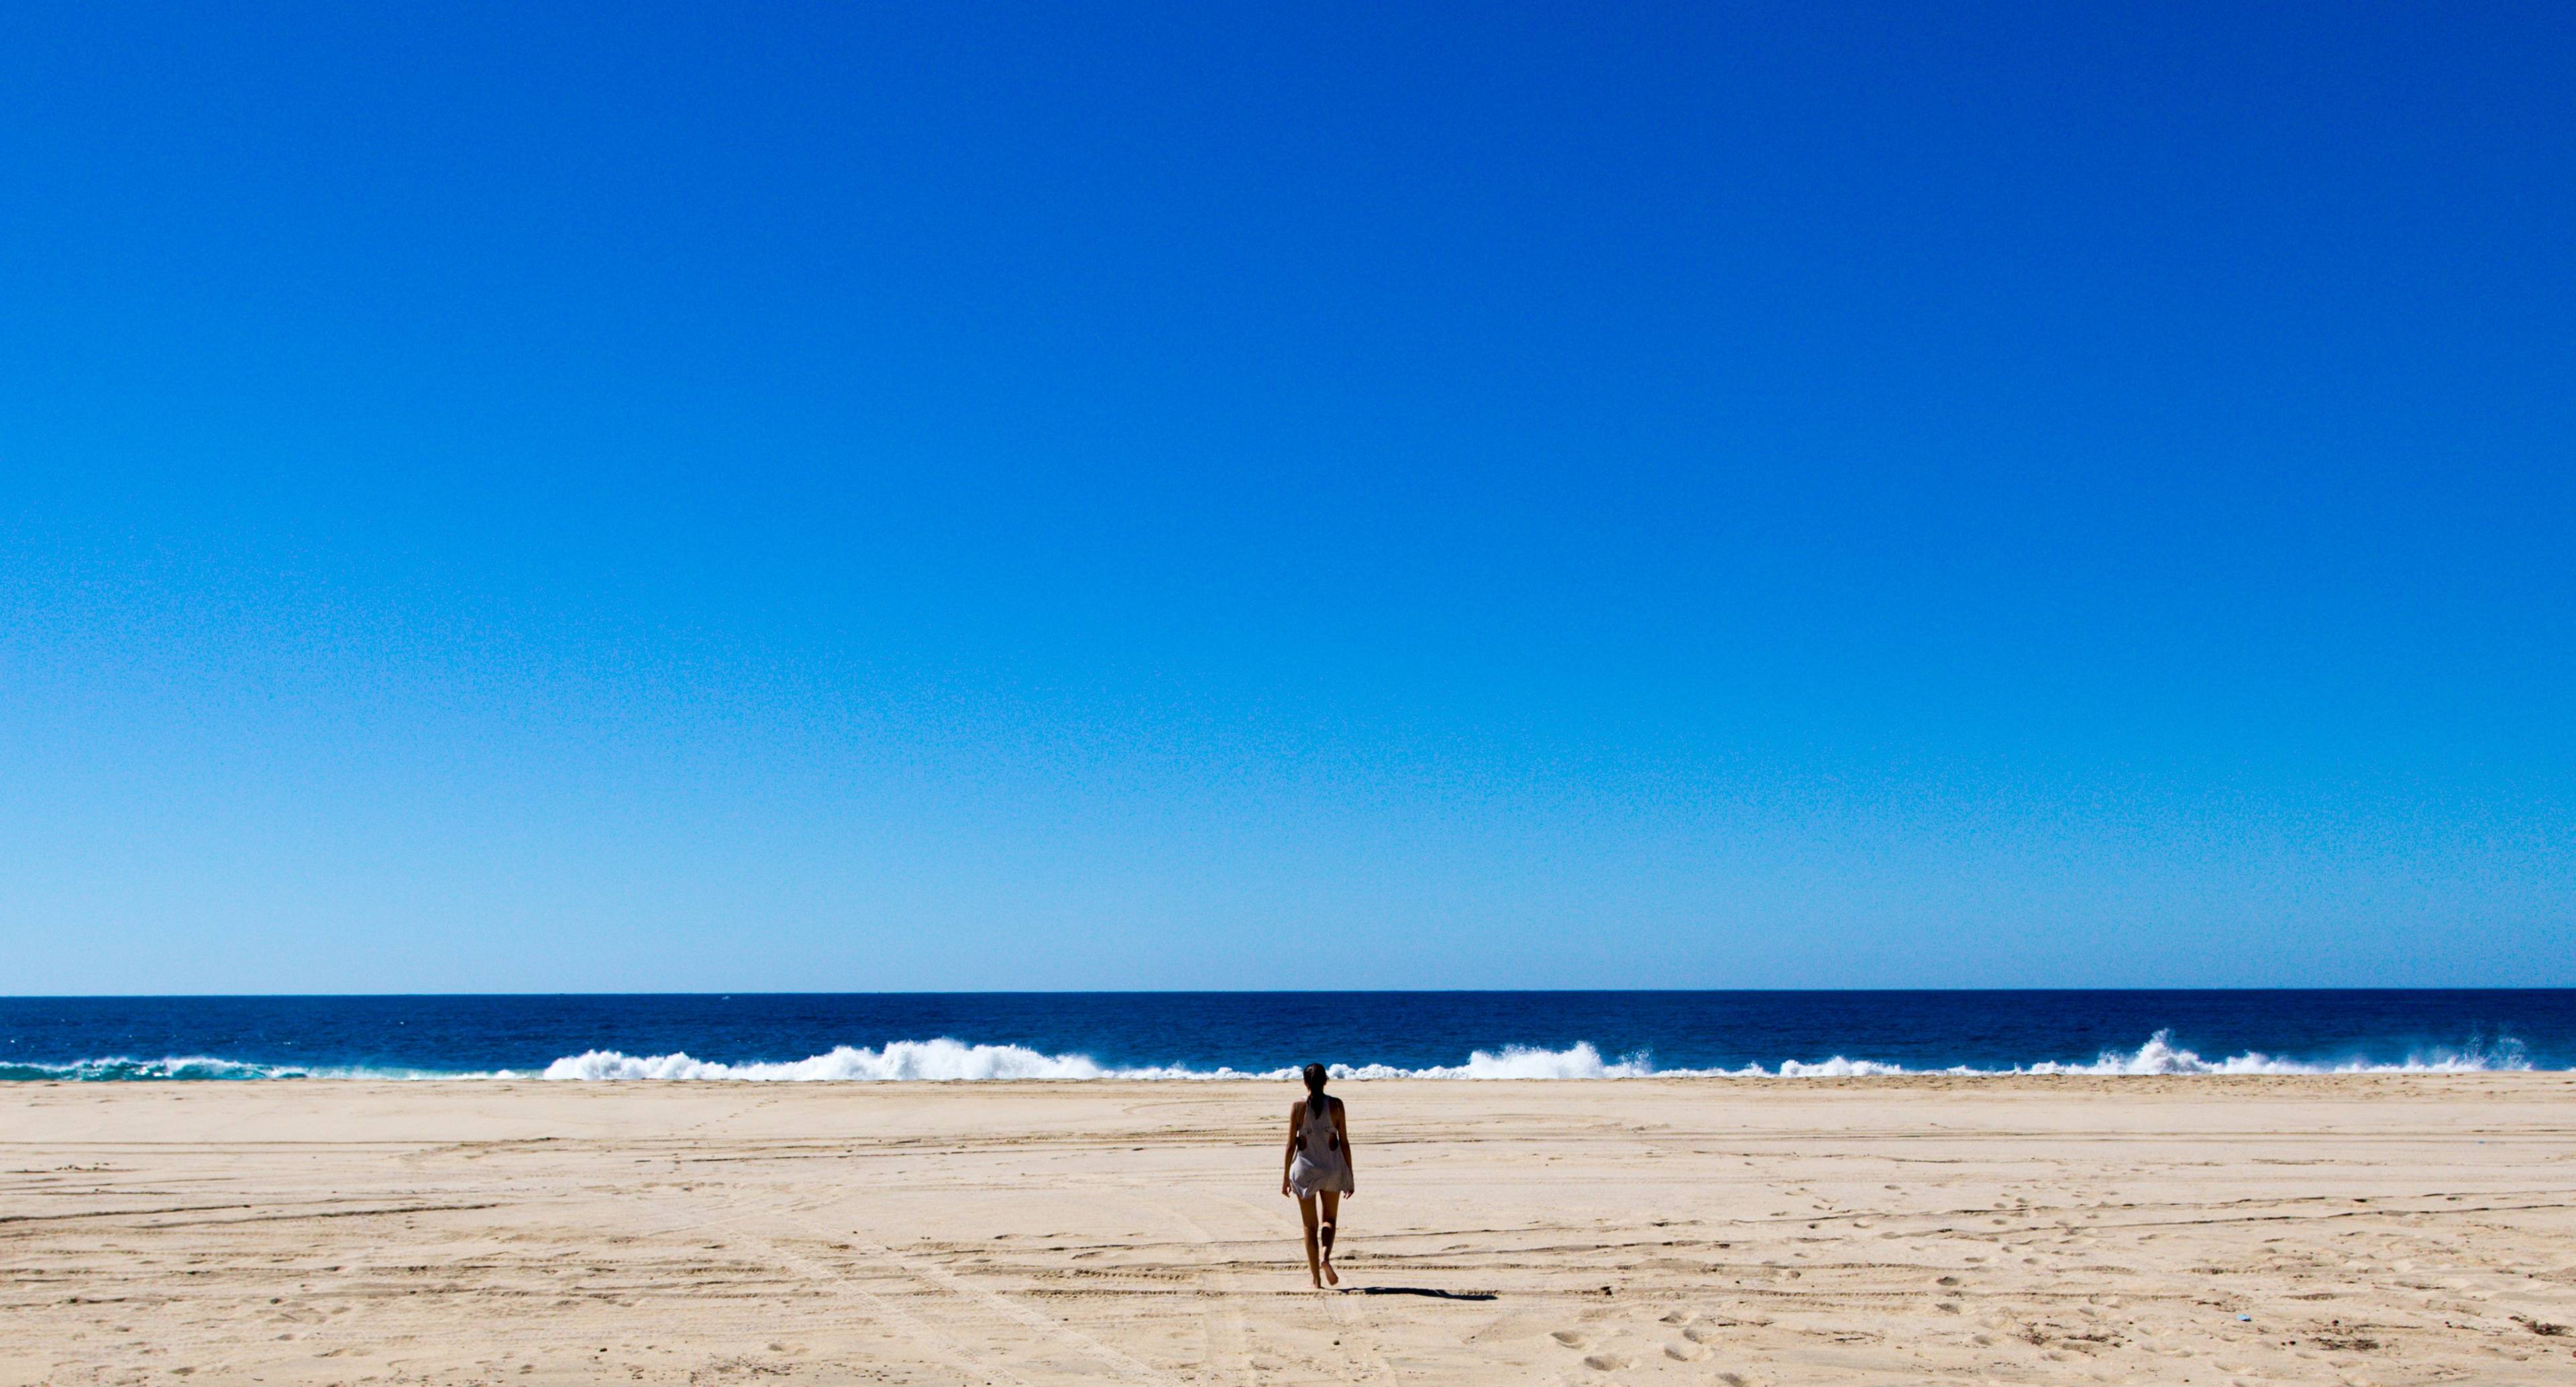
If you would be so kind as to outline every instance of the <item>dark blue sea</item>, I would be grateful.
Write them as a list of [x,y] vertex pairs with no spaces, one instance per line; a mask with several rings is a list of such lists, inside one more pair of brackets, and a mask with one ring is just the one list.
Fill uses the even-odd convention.
[[1503,992],[337,996],[0,999],[0,1081],[512,1076],[560,1079],[913,1080],[1168,1078],[1279,1075],[1314,1059],[1347,1076],[1612,1078],[1653,1073],[1840,1075],[1936,1071],[2183,1073],[2576,1068],[2576,989],[2463,991]]

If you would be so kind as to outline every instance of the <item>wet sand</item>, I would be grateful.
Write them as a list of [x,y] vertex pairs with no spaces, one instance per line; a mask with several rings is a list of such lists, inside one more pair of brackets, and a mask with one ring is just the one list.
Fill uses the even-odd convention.
[[832,1085],[311,1082],[0,1086],[0,1382],[1423,1383],[2576,1382],[2576,1272],[2576,1075],[1348,1083],[1360,1190],[1346,1211],[1343,1294],[1309,1292],[1277,1166],[1290,1086],[1221,1084]]

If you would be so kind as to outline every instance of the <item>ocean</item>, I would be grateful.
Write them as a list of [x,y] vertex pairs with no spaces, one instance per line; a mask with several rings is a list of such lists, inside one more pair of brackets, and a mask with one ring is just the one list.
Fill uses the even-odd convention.
[[1114,993],[494,995],[93,998],[0,998],[0,1080],[41,1082],[517,1077],[555,1080],[926,1081],[1283,1077],[1312,1059],[1347,1077],[1608,1079],[1653,1074],[1877,1075],[1935,1071],[2152,1074],[2576,1068],[2576,989],[2574,990]]

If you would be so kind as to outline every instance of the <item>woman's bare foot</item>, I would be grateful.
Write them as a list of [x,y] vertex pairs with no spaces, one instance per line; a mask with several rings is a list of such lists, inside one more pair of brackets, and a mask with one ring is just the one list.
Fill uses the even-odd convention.
[[1327,1261],[1322,1268],[1322,1274],[1325,1282],[1337,1286],[1340,1279],[1335,1271]]

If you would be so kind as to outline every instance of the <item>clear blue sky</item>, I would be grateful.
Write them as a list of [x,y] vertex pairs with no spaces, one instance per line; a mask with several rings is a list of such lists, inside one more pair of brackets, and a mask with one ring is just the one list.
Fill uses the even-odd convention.
[[2576,8],[2533,6],[799,7],[44,5],[10,15],[0,52],[0,992],[1209,987],[2576,984]]

